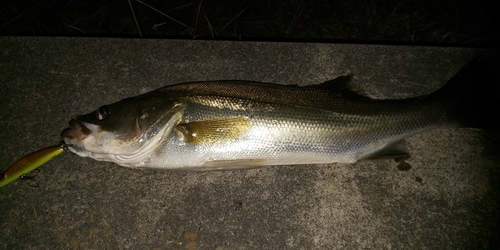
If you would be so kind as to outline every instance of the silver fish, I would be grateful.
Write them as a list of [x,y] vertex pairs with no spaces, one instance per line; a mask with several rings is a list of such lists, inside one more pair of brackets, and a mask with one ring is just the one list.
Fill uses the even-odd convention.
[[408,158],[403,138],[439,127],[463,127],[494,128],[498,127],[491,114],[484,111],[500,109],[499,61],[490,57],[483,57],[472,61],[467,65],[441,89],[427,96],[401,100],[374,100],[360,94],[348,87],[352,76],[342,76],[334,80],[317,85],[304,87],[236,81],[198,82],[172,85],[101,107],[97,110],[70,120],[69,127],[61,132],[61,136],[70,151],[82,157],[89,157],[102,161],[110,161],[126,167],[141,168],[201,170],[245,169],[279,165],[347,163],[380,158]]

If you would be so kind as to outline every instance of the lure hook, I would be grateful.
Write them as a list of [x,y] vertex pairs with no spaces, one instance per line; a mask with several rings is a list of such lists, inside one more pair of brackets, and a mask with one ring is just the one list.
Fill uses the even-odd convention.
[[32,172],[36,174],[29,175],[25,174],[20,176],[19,178],[22,180],[26,181],[30,181],[31,182],[30,185],[35,188],[39,187],[39,185],[35,178],[38,174],[39,172],[40,174],[40,169],[36,169]]

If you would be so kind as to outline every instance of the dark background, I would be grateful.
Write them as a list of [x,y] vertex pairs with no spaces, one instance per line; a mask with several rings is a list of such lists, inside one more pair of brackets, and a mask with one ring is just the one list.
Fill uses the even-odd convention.
[[70,0],[2,0],[0,4],[0,35],[85,36],[172,38],[201,39],[255,40],[278,41],[312,41],[364,43],[414,44],[496,47],[500,44],[499,14],[494,6],[487,1],[446,0],[442,1],[416,0],[377,0],[373,1],[353,0],[240,0],[181,0],[162,1],[156,0],[123,0],[117,1],[95,0],[84,1]]

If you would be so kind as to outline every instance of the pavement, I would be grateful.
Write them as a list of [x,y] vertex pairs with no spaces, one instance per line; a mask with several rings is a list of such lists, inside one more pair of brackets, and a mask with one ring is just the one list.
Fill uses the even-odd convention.
[[[287,166],[245,171],[193,172],[128,169],[112,163],[100,162],[66,152],[40,168],[33,179],[18,180],[0,189],[0,249],[328,249],[494,249],[499,247],[500,146],[481,129],[435,129],[409,138],[407,144],[412,156],[407,162],[411,169],[399,170],[396,163],[390,160],[341,165]],[[316,84],[342,75],[353,74],[355,84],[373,98],[403,98],[427,94],[439,88],[469,60],[478,55],[498,52],[473,48],[346,44],[176,40],[44,37],[0,37],[0,169],[4,169],[24,155],[59,142],[59,134],[73,116],[89,112],[103,105],[174,83],[210,80],[243,80],[304,85]]]

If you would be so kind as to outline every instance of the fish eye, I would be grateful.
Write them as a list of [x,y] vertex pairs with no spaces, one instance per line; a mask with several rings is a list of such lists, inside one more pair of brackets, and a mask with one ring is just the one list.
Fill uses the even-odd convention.
[[106,118],[107,115],[109,115],[109,111],[107,106],[103,106],[99,108],[96,112],[96,116],[98,120],[102,120]]

